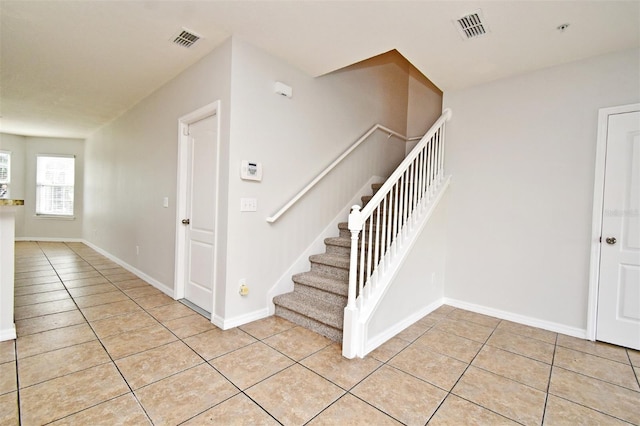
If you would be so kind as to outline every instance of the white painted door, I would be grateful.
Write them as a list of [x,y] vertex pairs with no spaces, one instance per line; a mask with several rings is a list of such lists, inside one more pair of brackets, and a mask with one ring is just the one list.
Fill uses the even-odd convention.
[[602,239],[600,263],[600,277],[598,289],[598,307],[595,339],[640,350],[640,111],[609,115],[607,133],[602,222]]
[[187,228],[185,249],[185,280],[184,295],[187,300],[208,312],[212,313],[215,254],[215,201],[216,175],[215,160],[217,141],[217,121],[215,116],[210,116],[189,125],[188,168],[187,174],[186,215],[183,222]]

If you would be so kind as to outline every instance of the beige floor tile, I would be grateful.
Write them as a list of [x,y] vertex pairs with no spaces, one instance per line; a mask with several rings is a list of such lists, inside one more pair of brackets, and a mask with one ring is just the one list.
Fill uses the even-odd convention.
[[210,320],[199,314],[194,314],[184,317],[178,318],[173,320],[165,321],[163,325],[166,327],[177,336],[182,339],[207,331],[213,330],[217,328]]
[[242,390],[246,389],[293,364],[293,361],[289,358],[261,342],[254,343],[222,356],[214,359],[209,363],[214,367],[236,386]]
[[68,290],[72,297],[76,298],[81,297],[117,291],[119,289],[112,284],[107,283],[105,284],[98,284],[89,286],[70,288]]
[[205,361],[200,357],[181,341],[177,341],[159,347],[116,360],[115,362],[125,379],[132,389],[137,389],[193,367]]
[[370,357],[362,359],[359,358],[349,359],[342,357],[342,345],[334,343],[318,352],[302,360],[301,364],[346,390],[350,389],[378,368],[382,363]]
[[330,345],[332,341],[308,329],[298,326],[285,331],[270,337],[264,340],[265,343],[295,360],[298,361]]
[[434,314],[438,314],[446,316],[457,310],[455,307],[447,305],[442,305],[436,309],[431,313]]
[[24,295],[16,295],[14,298],[14,305],[15,307],[32,305],[47,302],[49,302],[66,299],[70,299],[70,294],[64,289],[51,291],[36,293]]
[[522,335],[528,337],[534,338],[551,344],[555,344],[558,334],[554,332],[549,331],[538,328],[516,323],[509,321],[504,320],[498,325],[497,329],[503,331],[507,331],[516,334]]
[[640,367],[640,351],[635,350],[631,349],[627,349],[627,351],[629,358],[631,362],[634,367]]
[[182,424],[186,426],[215,425],[236,426],[243,426],[247,425],[256,426],[279,426],[277,422],[256,404],[243,394],[239,394],[227,400]]
[[100,342],[96,341],[87,342],[79,344],[21,359],[19,365],[20,388],[23,388],[68,374],[76,372],[102,364],[110,362],[110,359]]
[[111,303],[130,300],[128,296],[116,289],[116,291],[109,292],[105,293],[94,294],[85,296],[75,297],[74,299],[76,303],[79,308],[90,308],[88,307],[103,305]]
[[136,279],[132,279],[123,281],[114,282],[114,286],[115,285],[123,291],[129,290],[131,289],[150,286],[150,284],[141,279],[137,278],[134,278]]
[[13,361],[16,359],[15,350],[15,340],[0,341],[0,363],[3,363]]
[[578,351],[587,353],[622,363],[629,363],[629,358],[625,349],[621,347],[601,342],[594,342],[560,334],[557,341],[557,345],[560,346]]
[[431,351],[426,348],[421,346],[411,345],[398,355],[389,361],[388,364],[410,374],[441,388],[448,391],[452,388],[468,366],[468,364],[436,352]]
[[140,312],[143,310],[136,303],[131,300],[126,300],[117,302],[101,305],[84,308],[80,309],[88,321],[95,321],[134,312]]
[[[399,338],[405,340],[409,342],[413,342],[422,335],[433,326],[430,322],[424,321],[419,321],[406,328],[395,336]],[[433,322],[433,320],[430,321]]]
[[470,366],[451,392],[456,395],[525,425],[540,425],[542,420],[546,394],[542,392],[511,380],[477,368]]
[[18,360],[24,358],[46,352],[94,340],[96,340],[96,336],[87,323],[51,330],[18,338],[16,342]]
[[93,276],[95,277],[77,279],[71,280],[65,280],[64,284],[67,289],[77,288],[98,285],[110,284],[108,280],[102,276]]
[[393,337],[377,348],[368,354],[367,357],[371,357],[378,360],[382,362],[386,362],[390,359],[395,356],[399,353],[411,343],[407,341],[396,337]]
[[143,297],[155,296],[164,294],[160,290],[156,288],[151,285],[137,287],[130,289],[124,291],[130,298],[135,299]]
[[151,423],[132,393],[128,393],[115,398],[54,422],[50,425],[60,426],[91,425],[108,425],[113,426],[144,425],[151,425]]
[[640,424],[640,393],[560,368],[553,366],[549,393],[618,418],[634,424]]
[[140,310],[136,312],[115,316],[100,320],[91,322],[91,325],[97,336],[101,339],[111,336],[155,325],[158,325],[158,322],[146,312]]
[[470,425],[513,426],[517,426],[518,423],[454,395],[450,394],[432,417],[428,424],[430,426],[455,426]]
[[38,276],[26,278],[19,278],[14,280],[14,284],[16,287],[25,286],[38,285],[56,283],[61,283],[60,278],[54,273],[49,273],[46,275]]
[[257,339],[261,340],[292,328],[297,325],[283,318],[273,315],[272,316],[245,324],[239,327],[241,329]]
[[482,347],[482,343],[474,341],[448,333],[442,332],[435,329],[431,329],[421,337],[414,342],[413,345],[419,347],[427,349],[459,360],[468,364]]
[[640,388],[637,381],[633,370],[630,365],[612,361],[608,359],[562,347],[558,347],[555,354],[554,365],[569,370],[640,392]]
[[354,388],[351,393],[401,422],[408,425],[424,425],[446,396],[446,392],[417,378],[389,366],[383,366]]
[[[154,425],[175,425],[191,418],[238,393],[235,387],[209,365],[205,363],[142,388],[134,391]],[[167,401],[173,401],[169,405]]]
[[14,296],[22,296],[32,294],[42,293],[61,290],[65,290],[63,283],[59,281],[54,283],[44,284],[25,286],[16,286],[14,289]]
[[79,280],[84,279],[101,277],[101,274],[97,271],[93,269],[89,271],[76,272],[64,273],[60,273],[59,275],[63,282],[66,284],[67,281]]
[[257,340],[246,333],[236,328],[229,329],[224,331],[218,328],[186,338],[183,341],[201,356],[208,361],[212,359],[225,354],[231,352],[255,342]]
[[5,426],[19,426],[18,392],[12,392],[6,394],[0,395],[0,425]]
[[17,381],[16,364],[15,360],[10,362],[0,364],[0,394],[3,394],[15,391],[17,390]]
[[524,356],[549,364],[553,361],[554,345],[539,340],[505,331],[496,330],[488,340],[486,344],[495,347]]
[[492,333],[495,327],[489,327],[472,322],[447,318],[434,325],[434,330],[449,333],[468,339],[482,343],[486,342],[486,341]]
[[102,339],[103,344],[109,354],[114,360],[145,351],[178,340],[174,335],[159,324],[156,324],[151,326],[134,330],[111,336]]
[[85,323],[85,319],[79,310],[73,310],[64,312],[37,317],[16,321],[16,328],[18,336],[22,337],[27,335],[69,326]]
[[158,294],[154,295],[141,297],[135,299],[135,302],[141,306],[142,308],[147,309],[172,304],[176,302],[171,298],[165,294]]
[[115,283],[132,280],[139,279],[136,275],[128,271],[124,270],[124,272],[120,271],[116,272],[116,270],[105,270],[101,272],[110,282]]
[[15,307],[14,312],[14,320],[20,320],[30,318],[62,312],[71,311],[77,309],[75,304],[71,298],[66,299],[24,306]]
[[484,346],[473,361],[472,365],[502,376],[516,381],[545,392],[547,391],[551,370],[551,366],[536,360],[489,346]]
[[129,392],[128,387],[112,363],[107,363],[92,368],[67,375],[20,390],[20,402],[22,425],[37,425],[50,422],[80,411]]
[[389,426],[402,424],[384,413],[350,394],[346,394],[326,409],[308,423],[309,426],[320,426],[324,425],[329,426],[339,425],[360,426],[368,426],[373,425],[380,426],[387,425]]
[[337,386],[300,365],[296,364],[259,383],[244,392],[279,421],[286,425],[302,425],[311,419],[345,393]]
[[494,328],[497,327],[501,320],[497,318],[461,309],[457,309],[452,312],[448,314],[448,318],[467,321]]
[[586,426],[605,426],[609,425],[613,426],[617,425],[619,426],[630,425],[628,423],[602,413],[552,395],[548,396],[543,424],[548,426],[561,425],[571,426],[575,425]]
[[163,322],[187,316],[192,315],[195,311],[184,305],[176,301],[172,301],[172,303],[160,306],[153,308],[147,310],[149,314],[155,317],[158,321]]

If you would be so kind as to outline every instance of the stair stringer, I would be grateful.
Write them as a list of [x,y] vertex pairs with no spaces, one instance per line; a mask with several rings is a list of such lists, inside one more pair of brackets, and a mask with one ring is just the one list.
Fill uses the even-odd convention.
[[[401,245],[396,247],[397,251],[395,256],[382,276],[378,276],[375,285],[375,290],[370,291],[365,305],[360,308],[351,309],[347,306],[344,311],[343,346],[343,356],[350,359],[356,357],[362,358],[393,336],[389,335],[387,339],[380,339],[370,340],[368,334],[369,323],[373,315],[383,299],[405,261],[408,254],[414,245],[443,197],[451,179],[451,175],[447,175],[443,180],[432,199],[422,210],[417,217],[412,229],[402,241]],[[356,300],[356,306],[359,306],[361,295]],[[425,307],[426,311],[432,307]],[[404,327],[397,330],[401,332]],[[393,247],[389,252],[394,252]],[[395,241],[392,246],[399,242]]]
[[269,316],[275,314],[275,305],[273,302],[274,297],[283,294],[291,292],[294,290],[293,276],[310,270],[311,265],[309,259],[312,255],[324,252],[326,247],[324,240],[327,238],[334,237],[339,223],[346,221],[352,206],[356,204],[362,205],[361,197],[371,194],[371,185],[385,182],[385,178],[378,176],[372,176],[356,193],[352,199],[348,201],[345,205],[329,224],[296,260],[280,277],[267,293],[267,303]]

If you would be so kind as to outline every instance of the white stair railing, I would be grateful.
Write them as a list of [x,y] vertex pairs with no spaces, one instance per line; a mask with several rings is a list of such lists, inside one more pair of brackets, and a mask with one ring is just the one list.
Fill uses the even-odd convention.
[[358,321],[362,320],[362,311],[371,311],[371,300],[380,293],[378,286],[387,271],[394,263],[418,219],[430,203],[444,181],[444,157],[445,123],[451,118],[451,109],[445,109],[440,117],[367,204],[364,208],[353,206],[348,223],[351,234],[351,242],[348,303],[345,312],[343,336],[343,355],[348,358],[362,355],[361,334],[358,330]]

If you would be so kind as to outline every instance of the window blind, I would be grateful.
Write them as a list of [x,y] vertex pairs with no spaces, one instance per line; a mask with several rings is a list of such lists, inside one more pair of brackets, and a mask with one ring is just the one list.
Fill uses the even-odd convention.
[[36,180],[36,215],[72,216],[74,211],[75,158],[73,156],[37,155]]

